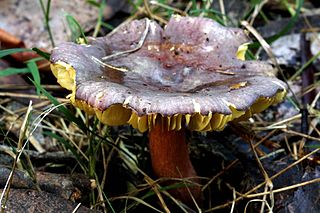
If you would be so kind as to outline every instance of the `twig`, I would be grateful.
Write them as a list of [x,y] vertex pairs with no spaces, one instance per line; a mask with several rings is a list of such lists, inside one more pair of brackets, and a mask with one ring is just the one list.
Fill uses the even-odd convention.
[[39,127],[43,128],[44,129],[50,130],[56,132],[64,133],[72,136],[83,137],[85,136],[82,134],[77,133],[73,132],[66,132],[63,130],[57,128],[49,122],[47,121],[43,121],[43,123],[47,124],[45,125],[40,124]]
[[[232,166],[236,165],[239,161],[239,159],[237,159],[235,160],[228,165],[228,166],[218,173],[208,181],[209,182],[202,187],[202,191],[203,191],[217,178],[222,175],[225,171],[229,170]],[[275,131],[272,131],[269,133],[259,141],[255,144],[254,143],[254,148],[255,148],[265,141],[275,133]]]
[[[233,195],[233,200],[236,200],[237,196],[236,198],[236,191],[234,187],[232,187]],[[237,203],[233,202],[230,210],[230,213],[233,213],[234,212],[235,204]]]
[[173,7],[172,7],[169,5],[163,4],[160,2],[153,0],[151,0],[150,3],[151,4],[156,5],[163,8],[170,10],[171,10],[180,14],[183,16],[187,16],[189,15],[185,12],[177,8]]
[[[41,96],[28,94],[19,93],[5,92],[0,92],[0,97],[6,96],[13,97],[21,98],[36,99],[47,100],[49,99],[45,96]],[[60,102],[69,102],[69,99],[63,98],[55,98]]]
[[[35,87],[32,85],[27,85],[11,84],[2,84],[1,86],[0,84],[0,89],[11,90],[20,90],[31,89]],[[63,88],[59,85],[41,85],[41,87],[45,89],[56,90],[62,90]]]
[[310,106],[311,108],[315,108],[316,106],[316,104],[320,97],[320,90],[311,104]]
[[281,153],[285,152],[285,149],[280,149],[276,150],[263,156],[259,158],[261,160],[266,159],[275,155]]
[[137,46],[134,48],[133,49],[120,52],[118,52],[114,54],[103,57],[102,60],[108,60],[115,57],[120,57],[118,56],[134,52],[140,49],[143,45],[148,33],[150,25],[150,21],[149,19],[145,19],[146,24],[145,29],[139,41]]
[[184,184],[191,198],[199,213],[202,212],[199,206],[191,192],[184,178],[182,178],[182,175],[179,169],[180,168],[176,168],[180,176],[181,177]]
[[151,187],[157,196],[160,202],[166,213],[170,213],[170,211],[168,207],[164,201],[164,200],[161,194],[158,189],[159,186],[156,183],[155,185],[155,181],[154,181],[150,178],[147,176],[144,178],[145,180]]
[[102,188],[101,185],[100,183],[99,185],[99,179],[96,173],[94,175],[96,183],[98,194],[99,200],[101,204],[102,208],[103,206],[104,213],[107,213],[107,211],[104,198],[103,193],[104,193]]
[[203,191],[216,179],[220,176],[226,171],[228,170],[239,162],[239,160],[237,159],[233,161],[226,167],[221,171],[211,178],[210,181],[209,181],[203,186],[201,190]]
[[269,212],[272,213],[272,210],[268,203],[264,200],[258,199],[252,199],[254,200],[250,200],[249,203],[248,201],[245,207],[244,212],[245,213],[247,212],[247,209],[250,203],[255,202],[261,202],[267,205],[269,209]]
[[219,3],[222,16],[224,24],[225,25],[227,25],[227,21],[225,9],[224,2],[223,0],[219,0]]
[[290,91],[293,98],[295,102],[299,107],[300,110],[301,108],[300,104],[295,94],[288,83],[288,82],[281,68],[278,63],[276,58],[272,51],[270,46],[261,35],[257,32],[255,28],[254,28],[246,21],[241,21],[241,25],[243,25],[248,31],[254,35],[259,42],[270,58],[272,62],[280,73],[283,79],[284,79],[289,91]]
[[[272,193],[278,193],[289,190],[293,189],[307,185],[314,183],[320,182],[320,178],[317,178],[315,179],[303,182],[289,186],[273,190],[272,189]],[[247,195],[243,197],[247,198],[251,198],[267,195],[271,193],[271,191],[266,191],[268,192],[265,192],[253,194]]]
[[[21,146],[22,140],[20,137],[24,139],[24,135],[21,133],[19,139],[20,143],[18,141],[18,153],[15,157],[15,159],[13,162],[12,169],[10,173],[1,195],[0,200],[0,204],[1,212],[4,212],[5,210],[6,203],[8,199],[9,195],[10,187],[13,179],[13,175],[16,167],[16,165],[19,160],[24,148],[28,141],[28,139],[23,146],[22,144]],[[26,124],[29,118],[32,108],[32,101],[30,101],[29,106],[29,108],[25,116],[25,119],[23,123],[21,128],[21,132],[22,132],[25,133],[26,127],[25,123]]]
[[131,196],[117,196],[119,197],[114,197],[110,199],[112,200],[127,199],[131,199],[148,207],[152,209],[157,212],[163,213],[163,211],[162,211],[158,209],[157,209],[151,205],[147,203],[143,200],[137,197]]
[[120,142],[120,138],[118,137],[116,141],[113,143],[115,144],[109,152],[108,156],[105,158],[104,150],[104,146],[102,146],[102,149],[103,159],[106,159],[103,162],[104,168],[103,179],[102,177],[101,186],[102,190],[103,190],[105,185],[107,174],[109,163],[110,162],[113,155],[115,151],[115,147],[117,147],[119,142]]
[[72,212],[72,213],[76,213],[80,207],[81,205],[81,203],[78,203],[77,205]]
[[91,56],[91,59],[98,64],[104,67],[107,67],[111,69],[123,72],[125,72],[129,71],[127,68],[123,67],[118,67],[108,64],[104,62],[103,62],[95,57],[93,56]]
[[[266,183],[265,190],[266,192],[270,187],[270,197],[272,201],[273,196],[272,192],[273,186],[273,184],[262,164],[259,158],[254,146],[253,145],[252,140],[249,140],[249,142],[251,149],[258,164],[260,170],[264,177]],[[260,213],[263,213],[264,211],[264,207],[266,202],[266,196],[264,196],[263,199],[262,205],[260,211]],[[273,205],[270,207],[273,208]]]
[[[302,107],[300,110],[302,115],[301,120],[301,132],[305,134],[309,133],[308,132],[309,126],[308,114],[309,114],[307,107],[312,101],[315,97],[315,90],[311,90],[311,91],[303,95],[301,99],[302,103]],[[302,33],[300,37],[301,60],[301,64],[305,64],[308,59],[312,57],[312,55],[310,49],[310,41],[307,41],[306,37],[306,33]],[[302,93],[306,88],[314,83],[314,70],[312,64],[310,66],[306,67],[306,68],[302,74],[301,79],[302,77],[302,89],[301,87]],[[304,142],[300,144],[300,149],[302,149]]]
[[[187,211],[183,206],[183,205],[180,204],[179,201],[178,201],[167,192],[168,191],[162,190],[164,191],[160,191],[172,200],[183,212],[188,213],[188,209]],[[144,172],[138,167],[136,168],[138,172],[142,174],[145,177],[143,178],[147,178],[151,180],[154,184],[162,179],[159,179],[155,181],[151,178]],[[170,178],[170,180],[175,180],[173,181],[180,180],[181,182],[181,179],[175,178]],[[123,162],[126,164],[127,164],[127,162]],[[150,187],[149,183],[148,186],[149,187]],[[128,165],[127,165],[128,167],[130,166]],[[157,187],[159,187],[158,184]],[[116,150],[119,151],[121,150]]]
[[150,18],[153,18],[153,14],[149,6],[149,4],[148,0],[143,0],[144,4],[145,10],[147,14]]
[[168,22],[162,18],[152,13],[152,12],[149,5],[149,0],[143,0],[144,4],[145,11],[147,15],[151,18],[156,20],[162,23],[167,24]]
[[[44,106],[46,107],[50,106],[51,102],[49,101],[43,101],[41,102],[40,102],[36,104],[33,105],[33,109],[40,108]],[[27,111],[28,107],[23,107],[14,111],[12,111],[16,114],[26,111]]]
[[192,8],[193,2],[194,1],[189,1],[189,2],[186,6],[184,10],[185,13],[188,14],[188,11]]
[[[134,52],[140,49],[143,45],[148,33],[150,25],[150,21],[149,19],[145,19],[146,21],[145,31],[143,33],[139,41],[137,46],[135,48],[128,50],[115,53],[104,57],[100,60],[99,59],[93,56],[91,56],[91,59],[95,62],[101,65],[101,66],[108,67],[108,68],[124,72],[128,71],[128,69],[124,67],[117,67],[110,64],[106,63],[102,61],[101,60],[108,60],[114,58],[114,57],[118,57],[122,55]],[[117,31],[119,29],[118,27]]]
[[282,131],[288,133],[288,134],[292,134],[306,138],[310,140],[314,140],[320,142],[320,138],[313,137],[302,133],[291,130],[282,129]]
[[[30,158],[39,160],[44,161],[63,161],[70,162],[70,160],[76,160],[74,156],[74,155],[71,154],[67,152],[61,151],[52,152],[40,153],[36,151],[32,150],[24,150],[25,153],[30,156]],[[8,154],[12,157],[15,157],[14,148],[4,145],[0,145],[0,152],[4,152]]]
[[[252,188],[247,192],[233,201],[226,202],[226,203],[209,209],[204,212],[209,212],[227,207],[227,206],[232,205],[233,202],[237,202],[241,200],[247,196],[251,193],[255,191],[265,184],[265,181]],[[301,158],[288,166],[277,173],[271,177],[269,178],[272,180],[276,178],[284,173],[288,170],[300,163],[304,160],[308,158],[312,155],[320,151],[320,148],[318,148],[314,150]]]
[[289,118],[287,118],[281,121],[277,122],[265,127],[254,127],[251,129],[256,130],[260,130],[258,131],[265,130],[270,130],[283,129],[287,128],[287,124],[285,123],[288,123],[294,120],[300,119],[301,117],[301,113],[298,114],[293,116]]
[[203,17],[205,13],[206,12],[203,12],[207,10],[211,7],[213,0],[207,0],[204,8],[204,9],[205,10],[199,14],[199,17]]
[[250,25],[253,25],[253,21],[254,22],[256,17],[259,13],[264,5],[269,1],[267,0],[262,0],[264,1],[260,1],[260,3],[256,5],[255,4],[254,10],[250,18]]

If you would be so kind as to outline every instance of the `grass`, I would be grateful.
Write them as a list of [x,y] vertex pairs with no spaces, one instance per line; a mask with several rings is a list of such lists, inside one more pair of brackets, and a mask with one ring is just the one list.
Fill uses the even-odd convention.
[[[68,26],[71,32],[71,41],[78,43],[82,43],[87,44],[88,42],[85,35],[83,30],[79,23],[77,21],[72,15],[68,14],[65,15],[68,25]],[[83,43],[82,41],[83,39]]]
[[[11,136],[9,126],[2,125],[3,144],[8,147],[7,152],[13,157],[12,174],[16,168],[23,169],[35,180],[35,166],[24,150],[31,148],[30,139],[34,131],[38,128],[43,129],[42,134],[47,138],[57,143],[58,148],[72,154],[77,163],[76,165],[47,165],[49,169],[61,166],[64,172],[74,173],[79,172],[86,174],[92,181],[92,187],[85,205],[107,212],[134,212],[144,208],[158,212],[169,212],[171,208],[183,212],[190,212],[189,208],[172,197],[167,191],[171,188],[181,187],[187,184],[182,181],[177,184],[162,187],[163,180],[154,180],[151,175],[150,166],[147,161],[146,136],[139,133],[129,127],[115,129],[103,125],[96,119],[84,114],[51,94],[55,90],[47,90],[37,66],[37,59],[27,61],[24,67],[10,67],[0,72],[0,77],[19,74],[28,76],[37,92],[37,96],[25,94],[19,98],[38,99],[41,103],[31,104],[22,110],[14,111],[5,107],[14,101],[12,93],[3,93],[8,98],[0,100],[3,111],[1,121],[9,121],[11,115],[17,120],[22,121],[20,134],[16,137]],[[267,122],[261,114],[254,117],[257,121],[253,124],[243,123],[249,126],[254,135],[265,135],[259,140],[251,140],[253,136],[249,133],[241,133],[252,146],[250,153],[254,153],[265,180],[246,190],[241,190],[224,181],[226,174],[242,162],[239,158],[229,162],[220,170],[209,177],[203,177],[203,190],[207,196],[205,200],[205,209],[195,209],[199,212],[213,212],[220,209],[235,211],[241,201],[245,203],[246,208],[250,208],[252,202],[264,203],[261,207],[262,212],[266,205],[269,211],[273,210],[275,195],[282,192],[309,184],[320,182],[319,178],[279,188],[271,188],[273,181],[284,176],[286,172],[305,161],[310,161],[319,150],[319,145],[313,146],[309,152],[302,152],[306,140],[319,141],[317,137],[300,133],[295,128],[300,122],[301,114],[279,120],[272,120]],[[174,3],[169,5],[167,1],[142,1],[130,2],[135,7],[127,20],[148,16],[156,20],[161,24],[165,24],[172,14],[182,14],[207,17],[227,26],[240,26],[240,20],[233,21],[234,19],[225,14],[225,8],[212,9],[208,6],[208,2],[191,1],[185,4]],[[268,159],[272,156],[265,153],[261,158],[260,144],[278,136],[295,141],[291,144],[286,143],[287,155],[295,161],[270,177],[265,170],[262,159]],[[86,36],[98,36],[104,31],[100,29],[109,30],[114,27],[103,21],[103,10],[108,2],[87,1],[99,9],[99,16],[92,34],[86,35],[78,22],[72,16],[67,14],[66,19],[72,33],[71,40],[75,42],[82,40],[87,43]],[[297,0],[294,4],[284,1],[287,10],[291,15],[289,23],[276,35],[269,38],[263,38],[266,42],[270,43],[283,36],[293,27],[303,7],[303,0]],[[268,12],[259,7],[262,1],[252,1],[244,13],[244,18],[254,25],[257,20],[267,23],[270,19]],[[312,103],[309,107],[310,130],[319,135],[318,125],[320,112]],[[210,196],[215,194],[209,191],[220,187],[227,188],[229,197],[222,203],[213,202]],[[11,54],[26,51],[34,51],[47,60],[51,55],[38,49],[19,49],[0,50],[0,59]],[[44,22],[49,34],[52,46],[56,45],[50,30],[50,0],[46,6],[40,1],[45,18]],[[319,55],[318,53],[292,75],[287,82],[291,84],[299,79],[303,70],[313,62]],[[0,200],[2,205],[6,203],[12,181],[12,175],[10,175]],[[261,46],[261,42],[255,42],[250,47],[249,58],[256,58],[256,49]],[[125,173],[125,180],[111,181],[113,174]],[[126,188],[121,193],[110,190],[109,186]],[[35,120],[31,121],[31,114],[37,115]],[[36,104],[47,103],[51,104],[42,105],[38,108]],[[195,134],[190,140],[201,137]],[[314,88],[319,88],[319,83],[315,82]],[[302,94],[298,94],[295,101],[297,102]],[[299,136],[299,140],[292,139],[292,136]],[[113,186],[114,182],[121,185]]]
[[39,2],[41,6],[41,8],[45,18],[44,17],[44,22],[47,30],[48,32],[52,47],[56,46],[55,45],[55,44],[52,34],[51,29],[49,23],[50,12],[51,4],[51,0],[48,0],[45,8],[43,1],[44,0],[39,0]]

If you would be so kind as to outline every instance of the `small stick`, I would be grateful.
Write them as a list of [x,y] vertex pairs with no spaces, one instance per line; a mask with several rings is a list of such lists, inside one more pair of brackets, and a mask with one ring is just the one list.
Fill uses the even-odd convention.
[[[272,202],[273,194],[272,192],[273,186],[272,180],[269,177],[269,176],[263,166],[260,160],[253,144],[252,140],[250,139],[249,141],[250,147],[258,164],[259,168],[261,172],[264,177],[266,185],[265,186],[265,193],[270,187],[270,198]],[[260,213],[263,213],[264,211],[265,205],[267,201],[266,200],[266,195],[263,196],[263,201],[261,206]],[[271,208],[273,207],[272,205]]]
[[222,19],[223,18],[224,25],[228,24],[227,23],[226,13],[225,10],[224,1],[223,0],[219,0],[219,3],[222,16],[223,15]]
[[144,19],[146,20],[145,29],[142,35],[140,41],[139,39],[138,45],[134,48],[133,49],[120,52],[118,52],[114,54],[103,57],[102,60],[108,60],[112,58],[117,57],[121,55],[122,55],[134,52],[140,49],[143,45],[148,33],[150,25],[150,20],[148,19]]
[[165,202],[164,201],[164,200],[160,192],[159,191],[158,187],[159,187],[156,183],[155,185],[155,181],[154,181],[150,178],[147,176],[144,178],[145,180],[151,187],[157,196],[159,200],[160,201],[162,206],[166,213],[170,213],[170,211]]
[[[314,183],[320,182],[320,178],[316,178],[316,179],[311,180],[300,183],[285,187],[273,190],[272,193],[277,193],[293,189],[307,185]],[[267,192],[258,193],[244,196],[247,198],[250,198],[262,196],[266,195],[271,193],[271,191],[269,191]]]
[[[251,193],[255,191],[265,184],[266,182],[264,181],[253,188],[241,196],[236,199],[237,200],[227,202],[224,204],[217,206],[216,206],[205,211],[205,212],[209,212],[227,207],[227,206],[232,205],[233,202],[237,202],[241,200],[247,196]],[[269,178],[272,180],[276,178],[284,173],[288,170],[300,163],[304,160],[308,158],[312,155],[320,151],[320,148],[318,148],[314,150],[301,158],[288,166],[277,173],[271,177]]]
[[[300,109],[301,113],[301,133],[306,134],[308,134],[309,128],[309,121],[308,117],[309,113],[307,106],[312,103],[312,101],[315,97],[315,90],[311,90],[311,91],[307,93],[302,96],[302,108]],[[310,49],[310,41],[307,41],[306,37],[306,33],[302,33],[300,38],[301,60],[301,64],[306,64],[306,63],[312,56]],[[311,63],[304,71],[301,76],[302,80],[302,86],[301,90],[303,91],[308,87],[314,83],[314,71],[313,66]],[[300,142],[299,147],[299,153],[301,153],[304,146],[307,141],[304,137]]]
[[[15,97],[20,98],[37,99],[45,100],[49,99],[45,96],[41,96],[28,94],[20,93],[4,92],[0,92],[0,97],[3,96]],[[69,100],[65,98],[55,98],[60,102],[69,102]]]
[[[241,25],[243,25],[248,31],[254,35],[268,55],[272,62],[280,73],[283,78],[284,79],[289,91],[290,91],[295,102],[295,103],[300,105],[295,93],[293,91],[288,83],[288,82],[279,64],[278,63],[276,58],[272,51],[270,46],[265,40],[258,32],[255,28],[250,25],[247,21],[241,21]],[[301,108],[301,106],[298,107]]]
[[151,0],[150,3],[151,4],[156,5],[163,8],[171,10],[173,10],[173,11],[178,13],[182,15],[183,16],[187,16],[189,15],[185,12],[177,8],[173,7],[172,7],[169,5],[163,4],[157,1],[153,0]]

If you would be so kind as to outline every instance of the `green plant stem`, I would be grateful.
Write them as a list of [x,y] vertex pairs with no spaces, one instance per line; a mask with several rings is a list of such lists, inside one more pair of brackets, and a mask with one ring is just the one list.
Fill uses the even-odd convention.
[[94,34],[93,32],[93,37],[97,37],[98,34],[100,30],[102,24],[103,14],[104,9],[106,5],[106,1],[104,0],[102,0],[101,4],[100,2],[99,13],[97,23],[95,27]]
[[39,0],[41,7],[43,13],[45,17],[45,23],[49,36],[52,46],[53,48],[55,45],[54,40],[52,35],[51,30],[49,23],[49,18],[50,10],[51,0],[48,0],[47,3],[46,8],[45,8],[42,0]]
[[295,74],[291,76],[290,80],[289,78],[290,81],[294,80],[297,76],[301,74],[306,67],[307,67],[315,60],[320,56],[320,50],[318,53],[311,58],[298,70],[297,70]]

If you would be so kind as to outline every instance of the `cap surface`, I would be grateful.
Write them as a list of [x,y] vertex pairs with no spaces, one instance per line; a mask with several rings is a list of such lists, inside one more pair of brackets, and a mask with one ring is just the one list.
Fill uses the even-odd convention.
[[269,63],[258,61],[246,61],[238,59],[243,57],[240,46],[249,41],[247,37],[241,29],[223,27],[212,20],[206,18],[173,16],[164,30],[155,22],[146,19],[133,21],[121,26],[115,31],[105,37],[90,39],[90,45],[81,45],[73,43],[64,43],[53,50],[51,57],[52,69],[60,84],[64,87],[72,91],[71,100],[73,104],[90,113],[95,113],[102,122],[111,125],[120,125],[129,123],[143,132],[152,127],[157,117],[161,117],[171,129],[180,129],[184,122],[190,129],[199,131],[222,130],[228,121],[244,116],[249,117],[253,113],[262,111],[270,105],[279,102],[285,95],[286,87],[284,83],[273,76],[273,68]]

